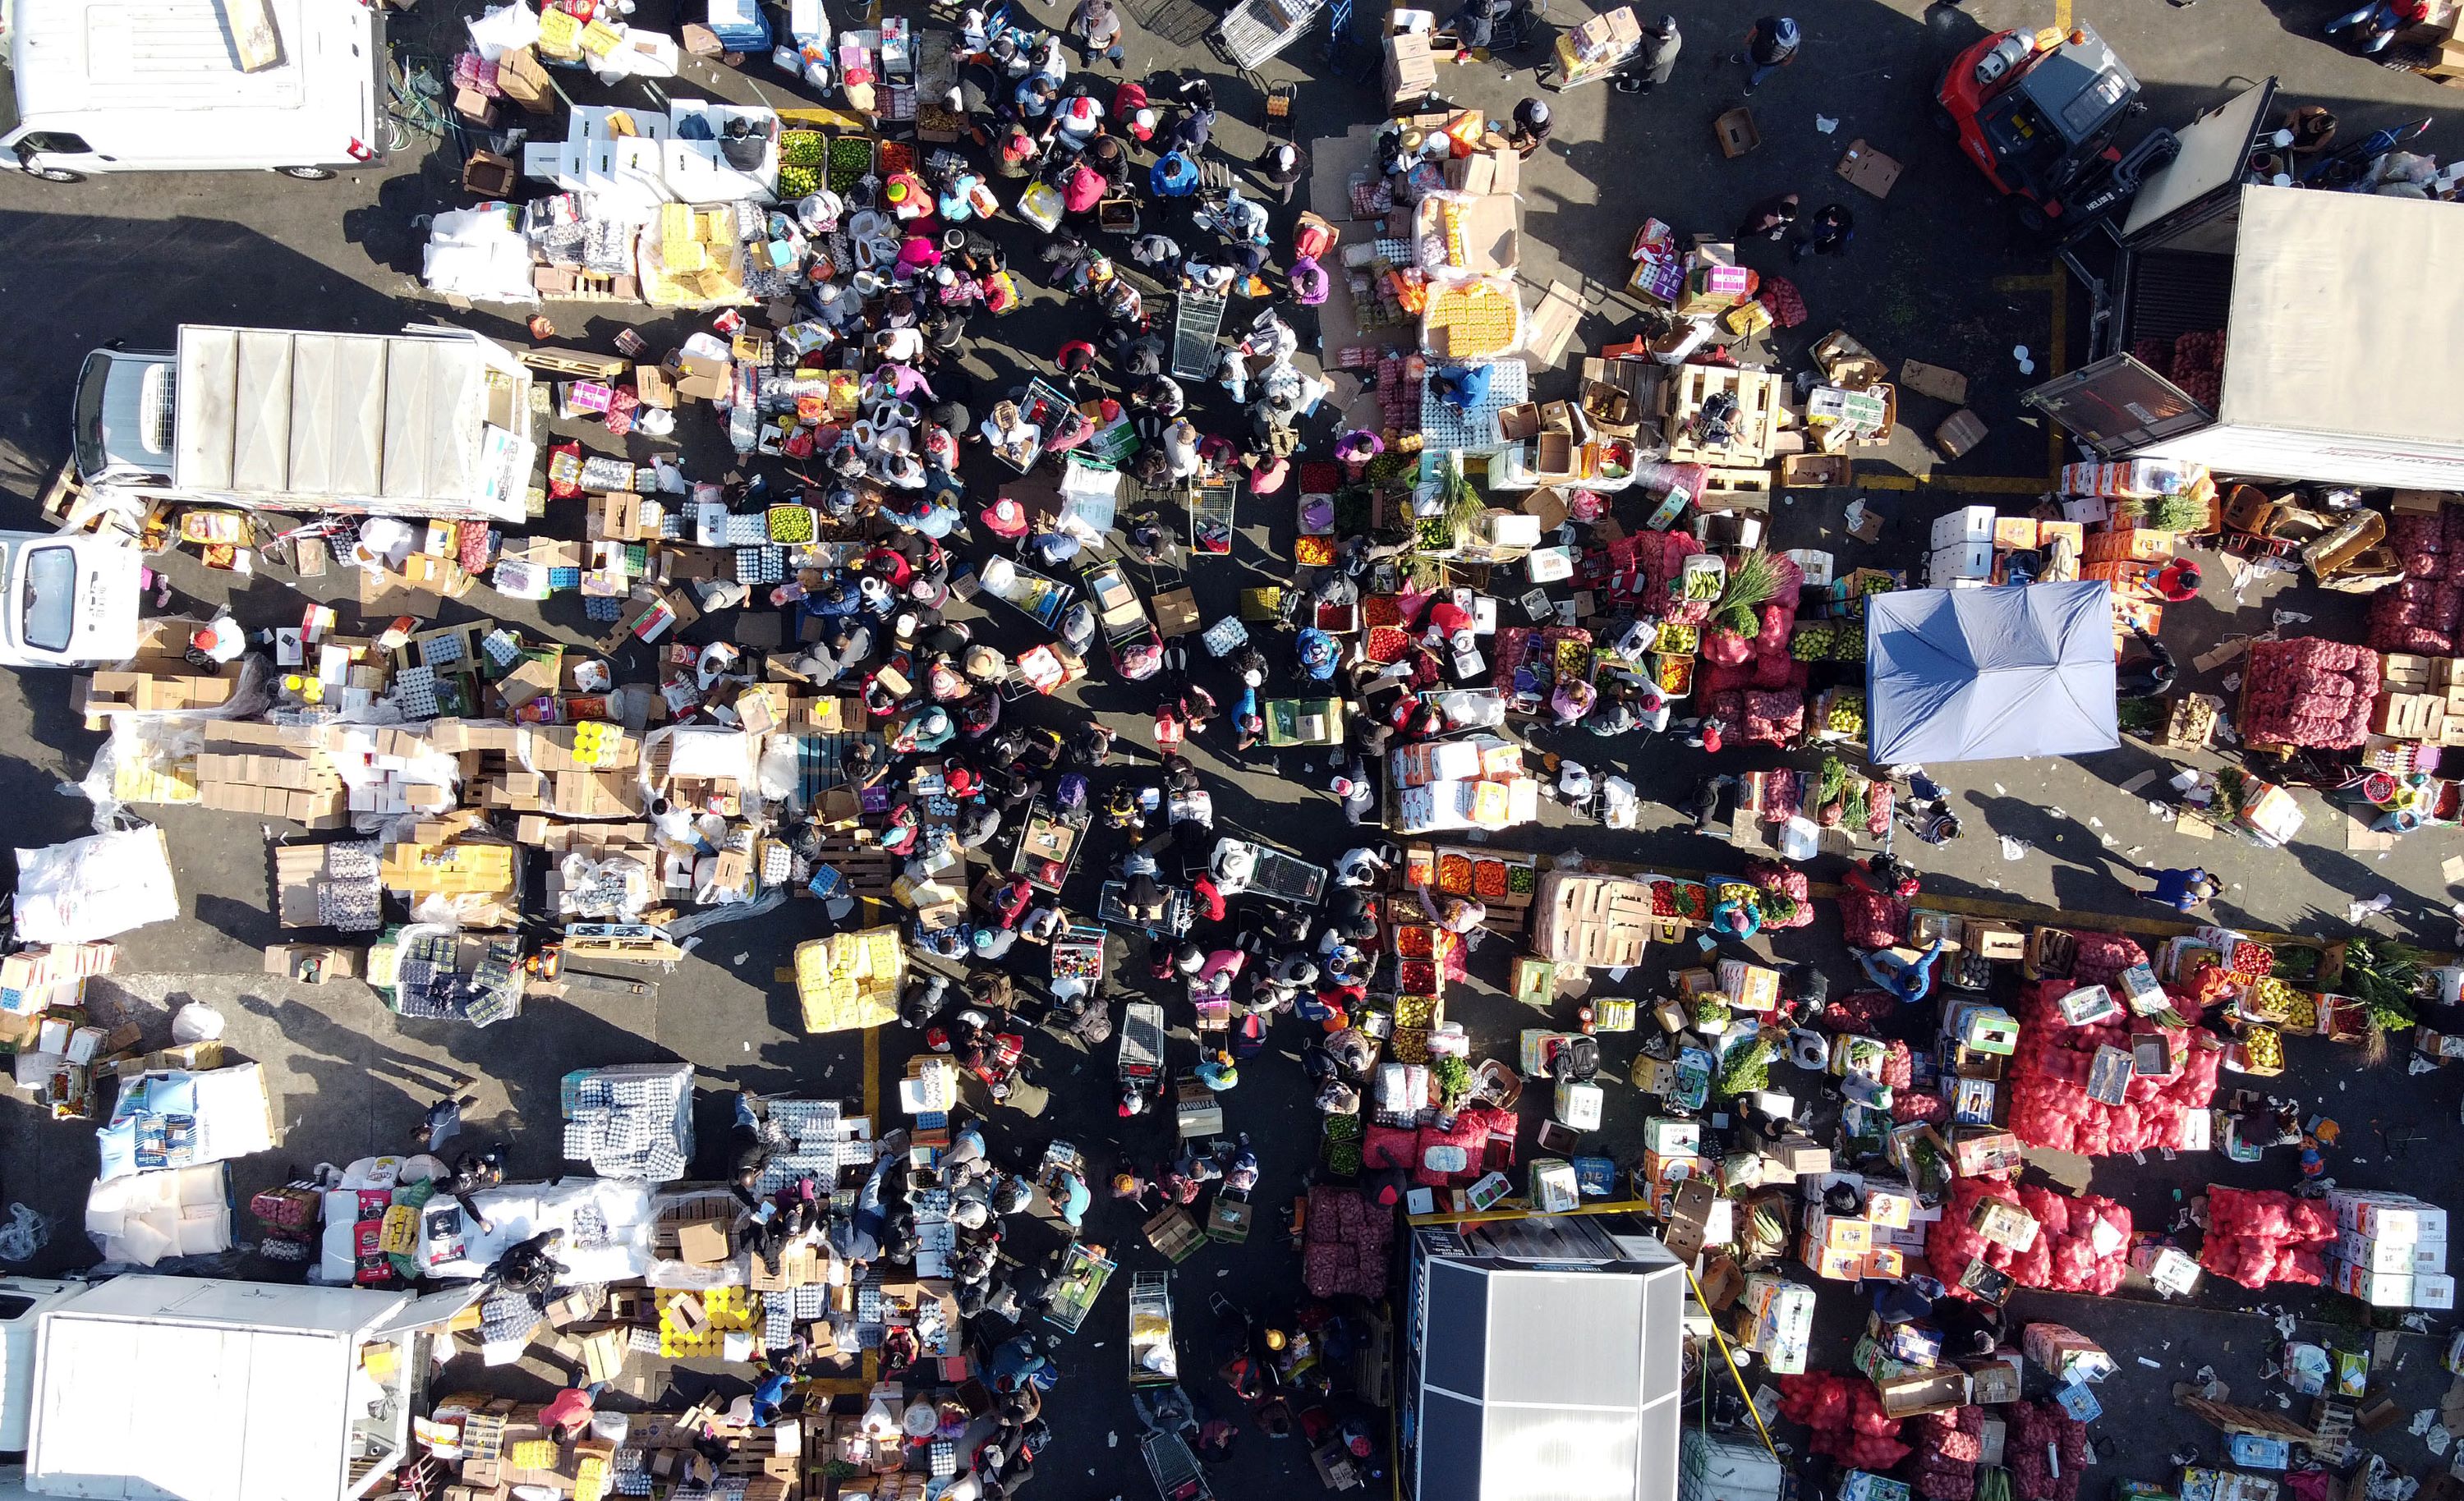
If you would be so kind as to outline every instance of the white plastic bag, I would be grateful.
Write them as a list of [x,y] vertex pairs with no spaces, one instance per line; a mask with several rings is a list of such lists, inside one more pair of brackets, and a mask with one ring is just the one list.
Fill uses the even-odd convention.
[[190,1002],[179,1008],[172,1017],[171,1031],[174,1046],[184,1047],[198,1043],[220,1040],[224,1036],[227,1025],[226,1018],[212,1007],[200,1002]]

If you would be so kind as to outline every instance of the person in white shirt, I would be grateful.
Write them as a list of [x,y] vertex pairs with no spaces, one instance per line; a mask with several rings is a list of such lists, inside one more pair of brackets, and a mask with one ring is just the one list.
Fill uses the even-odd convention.
[[1373,884],[1389,868],[1390,860],[1371,846],[1350,848],[1340,859],[1336,868],[1336,879],[1343,886],[1363,887]]

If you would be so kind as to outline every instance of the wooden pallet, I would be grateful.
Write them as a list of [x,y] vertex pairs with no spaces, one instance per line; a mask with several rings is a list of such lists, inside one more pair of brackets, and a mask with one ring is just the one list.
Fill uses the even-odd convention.
[[[1767,465],[1777,438],[1780,408],[1786,393],[1785,381],[1774,374],[1721,366],[1686,365],[1679,367],[1667,388],[1665,436],[1668,442],[1667,463],[1699,463],[1712,467],[1753,468]],[[1689,427],[1709,398],[1724,391],[1735,393],[1739,410],[1730,424],[1733,442],[1708,447],[1697,442]]]
[[818,859],[835,868],[845,877],[853,895],[887,901],[891,898],[891,887],[900,872],[902,861],[885,851],[868,836],[860,840],[857,835],[843,833],[828,836],[820,842]]
[[1767,468],[1711,468],[1706,470],[1702,488],[1696,498],[1697,509],[1713,509],[1717,504],[1736,505],[1740,504],[1768,509],[1773,486],[1772,472]]

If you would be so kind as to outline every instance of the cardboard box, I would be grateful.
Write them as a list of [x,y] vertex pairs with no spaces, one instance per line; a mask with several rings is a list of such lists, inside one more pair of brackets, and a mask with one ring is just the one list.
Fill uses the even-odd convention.
[[2018,1402],[2022,1395],[2022,1363],[2018,1351],[2003,1350],[1992,1356],[1960,1362],[1969,1377],[1971,1402],[1977,1404],[1997,1404]]
[[1891,1417],[1903,1418],[1958,1408],[1969,1404],[1969,1379],[1965,1369],[1951,1367],[1885,1379],[1875,1382],[1884,1412]]
[[1902,361],[1898,383],[1902,386],[1958,406],[1966,406],[1968,399],[1968,378],[1960,373],[1939,366],[1913,359]]
[[1403,103],[1415,100],[1434,91],[1437,80],[1437,69],[1426,33],[1407,33],[1384,38],[1384,81],[1389,103]]
[[1938,425],[1934,435],[1934,446],[1945,458],[1956,460],[1973,449],[1988,434],[1988,427],[1972,411],[1963,408]]
[[1879,199],[1885,199],[1901,174],[1902,164],[1894,159],[1870,147],[1860,137],[1851,142],[1836,169],[1839,176]]
[[679,1226],[676,1232],[679,1259],[695,1266],[715,1266],[724,1263],[729,1257],[729,1238],[725,1224],[713,1221],[694,1221]]

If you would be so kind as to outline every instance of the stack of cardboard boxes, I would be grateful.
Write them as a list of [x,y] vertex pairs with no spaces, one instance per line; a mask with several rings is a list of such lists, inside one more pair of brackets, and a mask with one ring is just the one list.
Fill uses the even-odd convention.
[[2464,746],[2464,660],[2386,652],[2380,658],[2382,690],[2375,704],[2370,725],[2373,732],[2393,741],[2407,741],[2446,746]]
[[2444,1209],[2402,1193],[2338,1188],[2330,1191],[2328,1201],[2337,1217],[2338,1239],[2328,1253],[2335,1289],[2377,1307],[2450,1310],[2454,1307],[2454,1282],[2446,1270],[2447,1217]]
[[[1905,1274],[1909,1257],[1923,1255],[1924,1225],[1939,1217],[1939,1209],[1927,1210],[1904,1183],[1836,1172],[1811,1176],[1803,1180],[1807,1201],[1798,1246],[1798,1258],[1817,1275],[1833,1280],[1901,1280]],[[1831,1207],[1825,1196],[1829,1188],[1844,1183],[1860,1189],[1863,1207],[1853,1214]]]

